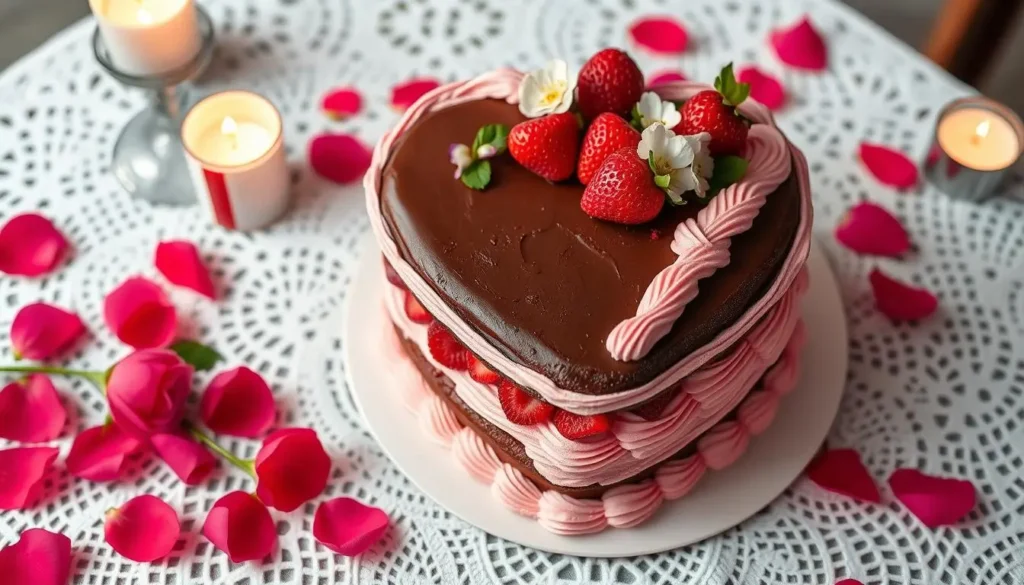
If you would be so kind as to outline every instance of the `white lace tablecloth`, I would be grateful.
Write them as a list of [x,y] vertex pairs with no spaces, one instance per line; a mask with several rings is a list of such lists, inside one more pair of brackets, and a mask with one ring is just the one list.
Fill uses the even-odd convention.
[[[286,424],[315,427],[334,458],[335,470],[326,495],[349,494],[387,510],[394,524],[382,543],[357,560],[337,556],[317,545],[311,535],[312,503],[290,514],[275,513],[281,543],[271,562],[235,565],[198,535],[206,511],[220,493],[250,485],[230,468],[200,487],[186,487],[156,460],[143,463],[130,480],[109,486],[55,474],[35,509],[2,513],[0,544],[11,543],[25,527],[41,526],[67,534],[73,542],[75,583],[208,583],[655,584],[831,583],[845,576],[871,583],[1024,583],[1024,333],[1024,204],[1024,181],[1018,176],[1005,195],[980,206],[949,200],[928,187],[900,195],[876,184],[859,165],[855,153],[861,139],[884,143],[923,158],[939,106],[968,90],[844,5],[830,0],[221,0],[205,2],[219,29],[219,54],[202,90],[242,86],[263,92],[282,108],[298,198],[291,214],[267,232],[243,234],[216,229],[195,209],[156,209],[127,197],[108,170],[113,140],[144,99],[103,75],[88,46],[93,23],[79,23],[0,75],[0,223],[17,212],[40,209],[65,231],[75,246],[71,263],[39,281],[0,277],[0,331],[6,331],[17,308],[40,298],[81,313],[95,336],[69,363],[100,368],[126,352],[101,324],[103,295],[132,273],[154,274],[151,251],[161,238],[189,238],[211,257],[224,297],[216,304],[175,292],[175,300],[201,340],[213,343],[233,362],[257,367],[274,387]],[[802,478],[762,513],[717,538],[664,554],[620,560],[594,560],[547,554],[505,542],[468,525],[432,503],[394,467],[364,428],[346,389],[343,345],[364,341],[340,337],[340,318],[366,225],[360,188],[328,186],[304,167],[306,140],[325,129],[356,133],[370,144],[397,118],[386,105],[390,86],[420,74],[454,81],[504,64],[528,69],[558,55],[578,66],[599,47],[627,44],[625,28],[637,15],[671,13],[688,25],[692,47],[678,60],[637,55],[645,72],[679,66],[692,78],[710,80],[724,62],[756,63],[781,74],[793,98],[778,122],[810,159],[818,231],[843,285],[851,335],[851,366],[846,393],[829,444],[856,447],[880,482],[901,465],[973,480],[981,500],[974,513],[955,527],[928,530],[898,504],[864,505],[826,492]],[[880,202],[903,218],[918,248],[908,262],[882,262],[887,270],[939,293],[941,313],[918,326],[894,325],[875,312],[865,274],[878,262],[838,248],[830,231],[847,206],[864,199]],[[169,559],[152,566],[119,558],[102,540],[103,511],[143,491],[172,502],[183,518],[183,539]],[[809,12],[831,47],[830,70],[822,76],[788,72],[775,61],[766,43],[768,30],[793,21]],[[318,112],[318,98],[334,85],[355,85],[366,97],[366,111],[344,123],[331,123]],[[103,421],[103,403],[86,384],[59,382],[76,431]],[[257,443],[238,440],[232,447],[252,457]]]

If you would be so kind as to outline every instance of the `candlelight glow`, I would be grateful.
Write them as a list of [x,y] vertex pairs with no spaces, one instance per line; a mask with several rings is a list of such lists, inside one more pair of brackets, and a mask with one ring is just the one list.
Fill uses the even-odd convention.
[[153,19],[150,13],[143,8],[139,8],[137,15],[137,19],[139,23],[148,25],[153,23]]
[[238,127],[236,121],[230,116],[226,116],[223,120],[221,126],[221,132],[226,135],[236,135],[238,131]]
[[984,138],[988,136],[990,132],[991,128],[991,122],[988,120],[984,120],[977,126],[976,130],[976,134],[978,138]]

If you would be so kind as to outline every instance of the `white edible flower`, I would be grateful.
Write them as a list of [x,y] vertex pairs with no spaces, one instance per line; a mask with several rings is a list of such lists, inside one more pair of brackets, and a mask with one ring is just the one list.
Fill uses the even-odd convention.
[[450,162],[456,166],[454,178],[459,179],[464,171],[474,160],[470,147],[464,144],[454,143],[449,146],[449,154]]
[[708,146],[712,136],[705,132],[684,137],[693,153],[693,161],[687,172],[686,181],[690,189],[694,191],[698,197],[702,198],[706,197],[709,187],[709,180],[714,174],[714,160],[711,155]]
[[526,74],[521,81],[518,89],[519,109],[522,114],[529,118],[540,117],[549,114],[567,112],[572,103],[576,80],[575,75],[570,75],[567,63],[561,60],[552,60],[544,68]]
[[679,124],[681,120],[681,115],[677,110],[675,104],[670,101],[663,101],[657,93],[653,92],[644,92],[636,106],[639,115],[641,126],[646,129],[654,124],[660,123],[670,129]]
[[676,135],[663,124],[657,123],[643,130],[636,152],[640,158],[650,161],[652,169],[656,176],[656,182],[668,195],[675,204],[683,203],[682,194],[693,187],[691,164],[693,164],[695,155],[692,144],[685,137]]

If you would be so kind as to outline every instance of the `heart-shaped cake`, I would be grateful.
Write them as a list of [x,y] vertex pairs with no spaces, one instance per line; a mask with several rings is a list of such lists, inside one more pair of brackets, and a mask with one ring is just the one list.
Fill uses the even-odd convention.
[[386,335],[405,400],[435,439],[451,447],[454,456],[507,506],[557,533],[576,534],[636,525],[652,515],[662,502],[684,496],[707,470],[729,466],[771,422],[781,397],[795,386],[802,333],[798,301],[808,285],[804,267],[809,249],[811,209],[806,162],[778,130],[766,108],[744,100],[750,91],[725,68],[713,87],[678,81],[645,93],[641,74],[627,54],[608,48],[589,60],[574,79],[562,61],[530,74],[504,69],[438,88],[417,101],[377,146],[365,183],[370,221],[383,253],[388,277],[384,302],[395,328]]

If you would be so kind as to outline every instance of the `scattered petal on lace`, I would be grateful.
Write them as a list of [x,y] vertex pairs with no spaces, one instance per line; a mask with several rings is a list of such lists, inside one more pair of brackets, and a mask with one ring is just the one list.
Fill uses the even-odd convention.
[[266,438],[254,461],[254,466],[258,481],[256,493],[262,502],[281,511],[290,512],[321,493],[325,487],[330,473],[331,462],[314,430],[307,428],[287,428],[276,431]]
[[806,472],[808,477],[815,483],[826,490],[865,501],[877,503],[882,500],[877,486],[870,473],[862,463],[859,453],[851,449],[832,449],[825,452],[808,466]]
[[3,577],[3,582],[13,585],[68,585],[71,566],[71,541],[66,536],[40,528],[32,528],[22,532],[18,541],[0,549],[0,573]]
[[362,98],[360,93],[356,89],[349,87],[335,88],[328,92],[323,98],[321,102],[321,110],[330,118],[336,120],[343,120],[360,112],[362,108]]
[[209,273],[201,258],[198,250],[192,242],[186,241],[164,241],[157,245],[154,261],[155,266],[166,279],[173,284],[190,289],[211,299],[215,299],[216,295],[214,285]]
[[895,470],[888,481],[895,497],[901,502],[924,524],[930,528],[955,524],[967,515],[975,507],[977,494],[974,485],[969,481],[950,478],[931,476],[914,469],[903,468]]
[[876,268],[869,274],[869,279],[873,292],[876,306],[881,312],[894,321],[911,321],[925,319],[934,313],[938,306],[938,300],[932,293],[924,289],[913,287],[892,278]]
[[0,451],[0,510],[13,510],[22,509],[33,504],[42,480],[59,453],[58,449],[53,447],[19,447]]
[[918,181],[918,169],[915,163],[901,152],[884,146],[862,142],[859,148],[859,156],[870,173],[882,184],[897,189],[908,189],[914,187]]
[[104,528],[106,542],[121,556],[137,562],[152,562],[167,556],[171,551],[180,534],[180,527],[177,515],[172,507],[156,496],[146,494],[135,497],[119,507],[108,511]]
[[682,24],[674,18],[663,16],[651,16],[638,19],[631,24],[628,31],[631,39],[639,47],[657,54],[672,55],[681,53],[685,51],[688,43],[688,34]]
[[108,294],[104,301],[104,318],[107,325],[122,342],[136,349],[152,348],[165,346],[172,341],[176,333],[177,321],[175,308],[161,288],[151,281],[142,277],[132,277]]
[[216,467],[217,461],[213,454],[204,446],[185,436],[174,434],[158,434],[151,437],[151,442],[153,449],[156,453],[186,485],[196,485],[205,480]]
[[232,562],[237,563],[245,561],[262,559],[272,552],[277,541],[277,530],[268,510],[254,495],[239,491],[234,491],[225,495],[215,502],[207,516],[202,529],[202,534],[217,548],[226,553]]
[[58,437],[65,423],[66,413],[52,382],[46,375],[32,374],[23,380],[10,383],[0,391],[0,438],[29,443],[50,441]]
[[647,83],[647,87],[652,89],[666,84],[681,81],[686,81],[686,77],[680,70],[665,70],[654,73],[648,78]]
[[837,581],[834,585],[864,585],[861,581],[854,579],[842,579],[844,580]]
[[802,20],[790,28],[774,30],[770,34],[769,41],[780,60],[791,67],[813,71],[822,71],[827,68],[828,55],[827,48],[823,39],[806,15]]
[[309,144],[309,162],[314,171],[322,177],[338,184],[347,184],[355,182],[362,178],[369,166],[372,156],[371,150],[355,137],[344,134],[323,134],[313,138]]
[[751,66],[739,70],[736,76],[739,82],[750,84],[750,96],[773,111],[782,108],[786,100],[786,92],[780,80],[756,67]]
[[399,112],[403,112],[425,94],[437,88],[441,85],[436,79],[430,78],[415,78],[394,86],[391,91],[390,100],[390,107]]
[[0,272],[11,275],[35,277],[43,275],[53,270],[62,259],[68,246],[68,242],[63,235],[50,220],[36,213],[26,213],[13,217],[0,228]]
[[12,348],[16,357],[39,361],[46,360],[57,355],[85,333],[85,327],[78,315],[47,303],[37,302],[22,307],[16,315],[12,323],[10,332]]
[[138,441],[125,433],[113,423],[86,429],[76,436],[65,462],[65,466],[71,475],[92,481],[101,482],[117,480],[123,475],[128,457],[142,446]]
[[313,527],[314,537],[328,549],[345,556],[355,556],[362,553],[378,541],[388,527],[388,515],[381,509],[365,505],[351,498],[340,497],[322,502],[316,510]]
[[861,202],[851,208],[840,221],[836,228],[835,234],[838,241],[851,250],[860,254],[870,254],[898,258],[908,251],[910,247],[909,236],[900,221],[884,208],[871,202]]
[[266,433],[275,420],[275,404],[271,389],[260,375],[247,367],[243,366],[222,372],[212,379],[203,395],[200,409],[203,423],[216,433],[251,438],[259,437]]

